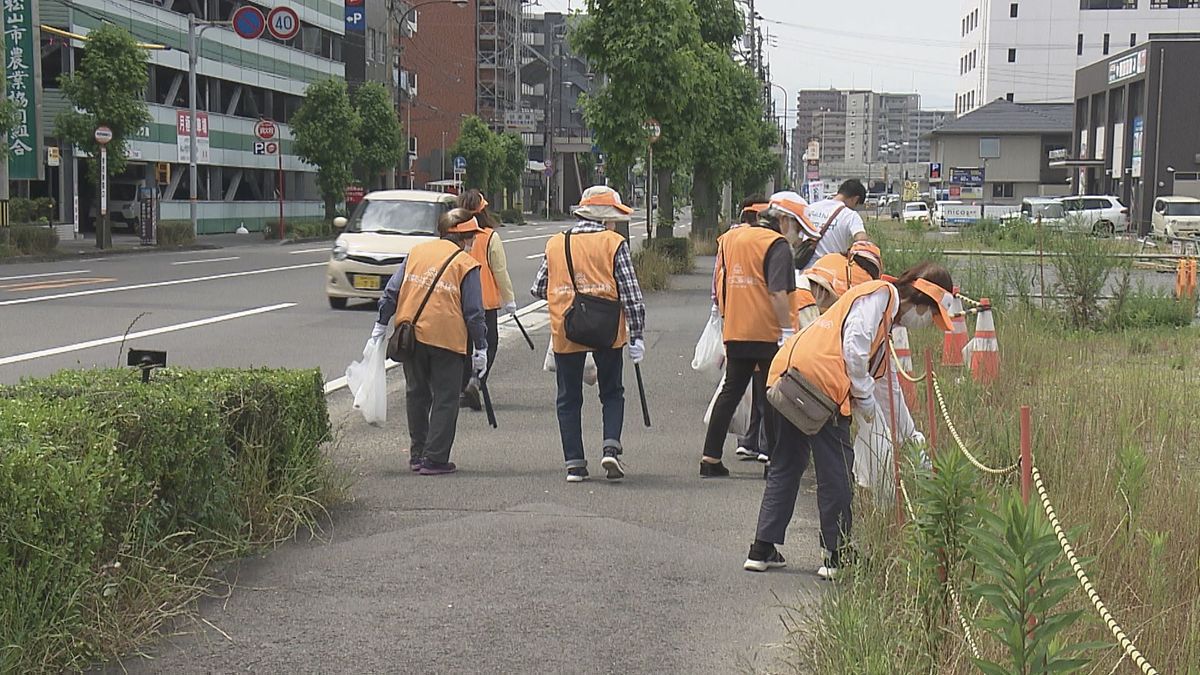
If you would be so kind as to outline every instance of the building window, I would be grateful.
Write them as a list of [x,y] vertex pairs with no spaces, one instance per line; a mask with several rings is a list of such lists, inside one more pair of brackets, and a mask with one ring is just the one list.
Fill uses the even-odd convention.
[[1004,182],[1002,183],[993,183],[993,198],[1014,198],[1014,184],[1010,182]]
[[1137,34],[1135,33],[1131,33],[1130,36],[1130,41],[1129,45],[1131,48],[1136,46],[1137,38]]
[[1014,101],[1014,92],[1010,92],[1006,94],[1006,99],[1009,103]]
[[1150,0],[1150,5],[1152,9],[1171,9],[1194,8],[1200,7],[1200,0]]
[[1110,34],[1105,33],[1103,39],[1103,55],[1109,55],[1110,51]]
[[1016,63],[1017,57],[1017,50],[1014,48],[1010,48],[1008,51],[1008,63]]
[[[1137,9],[1138,0],[1080,0],[1080,10],[1108,10]],[[1163,2],[1167,0],[1151,0],[1152,5],[1156,2]]]
[[1010,18],[1018,18],[1018,3],[1010,3]]
[[1077,55],[1082,57],[1084,49],[1084,38],[1083,34],[1078,34],[1077,39]]
[[979,157],[982,159],[995,159],[1000,158],[1000,138],[996,137],[985,137],[979,139]]

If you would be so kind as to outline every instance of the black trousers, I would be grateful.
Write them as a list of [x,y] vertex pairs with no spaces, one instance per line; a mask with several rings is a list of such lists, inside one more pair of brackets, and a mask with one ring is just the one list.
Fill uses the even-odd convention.
[[416,342],[413,357],[404,363],[406,382],[406,403],[412,459],[427,459],[440,463],[448,462],[455,436],[459,407],[459,374],[464,368],[464,356],[451,351]]
[[[728,357],[724,384],[713,407],[705,439],[703,455],[710,458],[721,459],[725,440],[733,415],[745,392],[747,386],[754,386],[757,399],[765,401],[765,384],[772,358],[759,359]],[[768,427],[768,449],[773,444],[769,442],[771,431]]]
[[[487,359],[489,374],[498,350],[498,310],[485,310],[485,320],[487,331]],[[473,351],[473,346],[468,342],[468,356],[463,373],[461,389],[465,390],[473,371],[470,355]],[[485,375],[485,381],[489,375]]]
[[774,429],[774,446],[771,456],[771,465],[760,509],[756,540],[783,545],[787,528],[792,519],[801,480],[811,458],[815,465],[817,482],[817,499],[820,522],[820,544],[829,553],[833,564],[838,565],[838,556],[850,539],[852,523],[852,471],[854,463],[854,450],[850,436],[850,418],[839,416],[824,426],[816,435],[806,436],[768,404],[763,422]]

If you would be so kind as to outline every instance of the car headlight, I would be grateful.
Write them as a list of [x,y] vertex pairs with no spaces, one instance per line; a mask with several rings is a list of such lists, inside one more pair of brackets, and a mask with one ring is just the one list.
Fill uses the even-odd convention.
[[332,256],[334,260],[341,261],[346,259],[348,255],[348,247],[340,241],[335,241],[332,250]]

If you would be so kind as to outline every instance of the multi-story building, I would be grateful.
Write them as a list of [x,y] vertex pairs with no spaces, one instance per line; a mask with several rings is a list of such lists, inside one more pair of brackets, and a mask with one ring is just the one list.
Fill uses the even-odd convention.
[[[265,35],[257,40],[244,40],[226,27],[206,29],[200,41],[197,82],[198,132],[198,205],[200,233],[232,232],[242,224],[253,231],[278,218],[281,181],[287,218],[321,217],[324,209],[315,182],[316,168],[296,158],[289,122],[302,103],[306,85],[321,78],[345,78],[342,49],[347,20],[342,0],[326,2],[292,5],[302,22],[297,37],[285,43]],[[188,14],[195,11],[203,21],[228,21],[235,6],[227,2],[192,3],[186,0],[167,0],[151,3],[132,0],[41,0],[38,4],[41,24],[79,37],[65,38],[41,31],[42,101],[39,128],[47,152],[37,159],[46,165],[45,180],[20,186],[19,193],[54,197],[59,207],[58,220],[91,230],[98,200],[92,182],[86,179],[89,157],[75,153],[54,135],[54,119],[70,105],[58,86],[58,78],[78,64],[88,32],[106,21],[126,28],[141,42],[162,44],[170,48],[149,50],[149,81],[144,95],[153,121],[129,142],[129,167],[124,175],[110,177],[110,195],[155,185],[157,166],[169,165],[169,181],[159,187],[162,220],[186,220],[189,214]],[[282,159],[255,153],[255,124],[264,117],[278,122]]]
[[572,17],[559,13],[529,14],[524,19],[521,112],[510,119],[509,129],[521,133],[532,167],[541,168],[542,175],[528,174],[525,187],[525,206],[537,212],[545,208],[548,188],[551,209],[558,211],[577,203],[583,190],[596,178],[593,168],[597,158],[592,155],[593,140],[582,110],[580,97],[591,91],[594,80],[586,60],[572,51],[566,38]]
[[1152,34],[1200,32],[1200,1],[1188,0],[966,0],[962,4],[960,27],[959,81],[955,109],[959,115],[975,110],[996,99],[1020,102],[1072,102],[1076,70],[1144,41]]
[[520,87],[520,58],[522,27],[522,0],[478,0],[477,17],[477,49],[478,63],[477,86],[477,113],[494,128],[503,128],[507,116],[519,109],[517,102]]

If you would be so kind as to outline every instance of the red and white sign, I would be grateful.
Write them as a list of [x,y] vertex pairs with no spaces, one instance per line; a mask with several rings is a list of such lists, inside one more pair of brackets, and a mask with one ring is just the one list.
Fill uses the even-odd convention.
[[277,6],[270,11],[267,17],[267,29],[274,38],[283,41],[289,41],[297,36],[300,29],[300,21],[295,10],[285,6]]
[[268,120],[261,120],[255,125],[254,129],[256,137],[262,140],[270,140],[275,138],[278,134],[278,128],[274,121]]
[[97,142],[102,145],[107,145],[113,138],[113,133],[109,127],[105,126],[98,126],[94,132],[94,137]]
[[[191,116],[188,110],[177,110],[177,162],[182,163],[190,163],[191,159],[190,144]],[[209,132],[209,118],[207,112],[197,112],[196,134],[197,138],[197,163],[209,163],[211,159]]]

